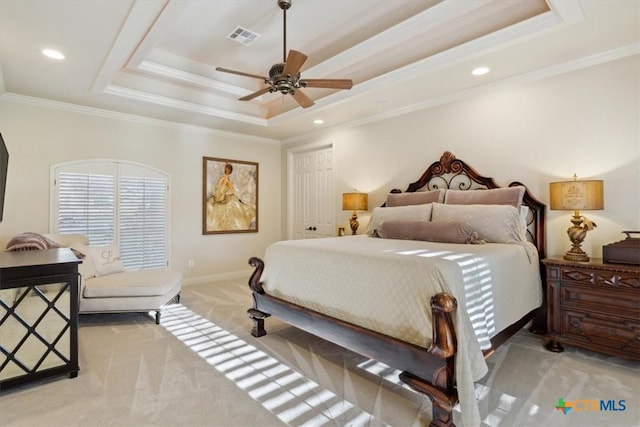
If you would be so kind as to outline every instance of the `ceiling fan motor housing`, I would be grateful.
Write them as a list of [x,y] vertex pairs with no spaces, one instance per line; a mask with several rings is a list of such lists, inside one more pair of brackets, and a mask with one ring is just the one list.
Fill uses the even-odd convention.
[[283,75],[285,64],[283,63],[279,63],[272,66],[269,72],[269,76],[271,80],[272,84],[277,90],[283,94],[293,93],[294,89],[297,89],[296,83],[300,78],[300,72],[296,73],[295,77],[293,78],[289,75]]
[[273,80],[282,75],[282,73],[284,69],[285,64],[283,63],[279,63],[273,65],[270,70],[269,73],[270,78]]

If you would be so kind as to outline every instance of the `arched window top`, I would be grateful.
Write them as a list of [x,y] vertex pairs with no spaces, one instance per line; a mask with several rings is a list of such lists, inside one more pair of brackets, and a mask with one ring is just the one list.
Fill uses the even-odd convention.
[[51,218],[51,231],[63,234],[80,233],[88,236],[91,245],[98,246],[113,243],[118,245],[123,263],[127,269],[141,269],[167,266],[168,262],[168,216],[169,176],[160,170],[144,165],[132,162],[104,159],[91,159],[57,164],[52,166],[52,196],[53,206]]
[[77,160],[55,164],[51,166],[52,171],[58,169],[62,169],[67,172],[76,172],[109,173],[113,173],[114,168],[119,168],[129,174],[141,177],[152,177],[163,176],[168,179],[169,175],[161,170],[144,164],[130,161],[111,159],[87,159],[85,160]]

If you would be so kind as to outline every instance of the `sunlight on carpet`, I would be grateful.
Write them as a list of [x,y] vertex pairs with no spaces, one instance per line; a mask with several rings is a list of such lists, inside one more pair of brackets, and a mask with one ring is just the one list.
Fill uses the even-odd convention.
[[286,365],[206,319],[196,314],[180,304],[173,304],[164,308],[161,324],[165,328],[242,390],[285,423],[300,426],[310,426],[335,425],[338,418],[341,424],[352,426],[385,425],[385,423],[328,390]]
[[[382,379],[390,383],[401,387],[414,393],[418,393],[398,378],[401,372],[383,363],[369,359],[357,365],[357,367]],[[502,392],[499,396],[499,402],[497,407],[483,418],[483,426],[500,426],[509,413],[513,411],[517,408],[517,398],[511,395]],[[494,398],[496,392],[492,391],[490,387],[480,384],[476,384],[475,391],[476,398],[479,404],[488,403],[490,393],[494,393]],[[539,412],[539,406],[530,403],[525,406],[524,410],[531,416]],[[461,413],[460,404],[456,403],[453,410],[454,412]]]

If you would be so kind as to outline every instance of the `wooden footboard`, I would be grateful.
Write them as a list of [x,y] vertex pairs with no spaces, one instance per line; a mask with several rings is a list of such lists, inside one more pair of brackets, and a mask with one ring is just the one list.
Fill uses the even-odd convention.
[[249,286],[253,293],[254,305],[247,313],[253,321],[252,335],[258,337],[265,336],[264,320],[272,315],[285,322],[362,355],[381,362],[402,371],[400,378],[416,391],[426,394],[433,403],[431,426],[454,426],[451,412],[458,399],[454,384],[454,359],[457,343],[451,315],[457,308],[456,299],[445,293],[436,294],[431,300],[433,332],[432,343],[428,349],[384,335],[271,296],[266,293],[260,281],[265,262],[254,256],[248,262],[255,269],[249,280]]

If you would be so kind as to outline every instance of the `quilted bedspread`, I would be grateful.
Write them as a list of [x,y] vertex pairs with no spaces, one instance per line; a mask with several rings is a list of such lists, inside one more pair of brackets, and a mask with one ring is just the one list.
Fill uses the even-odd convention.
[[457,334],[456,381],[464,426],[480,425],[480,419],[473,384],[488,372],[481,350],[490,346],[489,338],[541,305],[542,297],[538,258],[534,246],[527,243],[471,245],[373,238],[364,236],[331,238],[283,241],[270,245],[265,255],[265,270],[262,276],[263,286],[269,294],[339,319],[427,348],[431,337],[431,312],[429,302],[433,294],[446,291],[457,299],[459,307],[453,319]]

